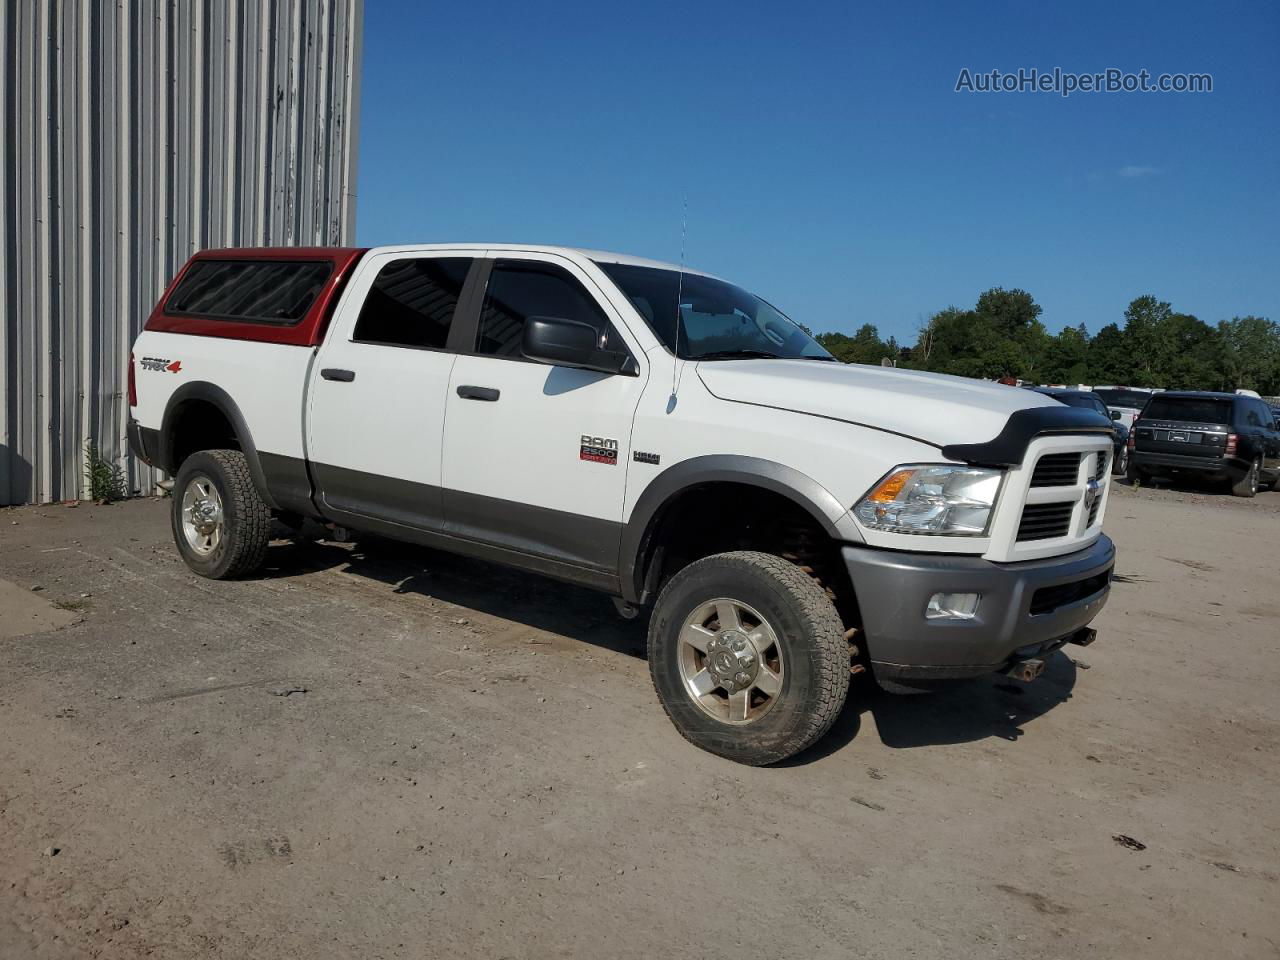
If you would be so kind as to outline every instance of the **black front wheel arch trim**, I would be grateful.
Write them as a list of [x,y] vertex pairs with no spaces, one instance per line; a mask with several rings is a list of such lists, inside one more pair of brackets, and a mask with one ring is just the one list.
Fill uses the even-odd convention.
[[205,381],[192,381],[177,388],[167,402],[161,425],[156,465],[175,477],[182,464],[174,462],[174,440],[182,405],[191,402],[208,403],[220,412],[230,424],[245,457],[254,486],[265,503],[273,510],[280,509],[269,490],[259,456],[246,420],[237,404],[223,388]]
[[642,604],[650,601],[646,559],[651,553],[652,537],[667,508],[689,489],[713,483],[737,483],[778,493],[802,508],[835,541],[858,543],[865,541],[844,504],[814,479],[789,466],[760,458],[738,455],[708,455],[689,459],[673,465],[654,478],[643,491],[623,528],[619,556],[619,577],[623,598],[631,603]]

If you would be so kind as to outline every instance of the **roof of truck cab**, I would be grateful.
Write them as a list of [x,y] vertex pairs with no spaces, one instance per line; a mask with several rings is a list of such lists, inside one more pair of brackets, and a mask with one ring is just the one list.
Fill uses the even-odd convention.
[[494,253],[536,253],[583,257],[599,263],[620,264],[669,270],[704,276],[714,276],[703,271],[680,265],[622,253],[556,245],[469,242],[458,243],[403,244],[372,247],[368,252],[372,254],[424,252],[436,250],[486,251]]
[[211,248],[199,250],[192,259],[250,258],[255,259],[297,259],[320,258],[328,259],[341,258],[351,255],[364,253],[368,248],[335,246],[268,246],[260,247]]

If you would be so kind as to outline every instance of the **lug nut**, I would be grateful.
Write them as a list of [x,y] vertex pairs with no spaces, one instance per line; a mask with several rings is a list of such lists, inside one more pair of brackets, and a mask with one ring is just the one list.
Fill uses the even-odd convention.
[[750,678],[749,675],[744,672],[739,672],[734,678],[735,683],[745,686],[749,682]]

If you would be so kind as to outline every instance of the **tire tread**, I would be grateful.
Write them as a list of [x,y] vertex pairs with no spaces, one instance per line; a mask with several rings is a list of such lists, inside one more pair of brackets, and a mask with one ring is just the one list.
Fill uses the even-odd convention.
[[[229,521],[226,536],[226,551],[215,566],[205,569],[193,566],[196,572],[212,579],[229,579],[245,576],[257,570],[264,562],[269,542],[272,516],[270,509],[259,494],[253,481],[245,455],[241,451],[232,449],[207,449],[192,455],[206,457],[212,461],[221,475],[218,479],[225,485],[223,510]],[[175,519],[175,537],[180,536]],[[175,497],[182,495],[175,489]]]
[[[721,754],[746,764],[760,766],[779,762],[806,749],[827,733],[843,709],[850,686],[849,648],[843,624],[832,601],[820,583],[794,563],[781,557],[756,551],[733,551],[704,558],[689,565],[664,585],[655,605],[655,611],[662,606],[665,597],[683,573],[711,565],[746,565],[768,575],[777,587],[788,595],[818,646],[817,677],[814,694],[801,724],[784,737],[750,747],[748,751]],[[664,698],[659,697],[664,710],[682,736],[698,747],[708,748],[680,725]],[[650,673],[657,686],[659,664],[650,642]],[[656,613],[650,625],[658,623]]]

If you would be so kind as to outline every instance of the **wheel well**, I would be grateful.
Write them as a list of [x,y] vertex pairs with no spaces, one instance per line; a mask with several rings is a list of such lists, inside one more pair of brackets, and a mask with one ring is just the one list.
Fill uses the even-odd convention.
[[183,402],[173,411],[167,437],[168,463],[170,472],[176,472],[187,457],[198,451],[213,449],[242,449],[242,445],[234,427],[226,414],[213,403],[202,400],[189,400]]
[[714,482],[688,488],[667,502],[653,522],[643,547],[642,568],[645,600],[653,599],[667,580],[685,566],[703,557],[734,550],[756,550],[784,557],[817,579],[831,596],[846,626],[859,623],[855,594],[841,557],[839,545],[809,511],[779,492],[744,483]]

